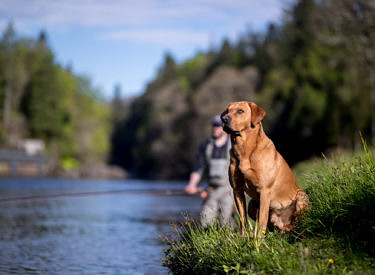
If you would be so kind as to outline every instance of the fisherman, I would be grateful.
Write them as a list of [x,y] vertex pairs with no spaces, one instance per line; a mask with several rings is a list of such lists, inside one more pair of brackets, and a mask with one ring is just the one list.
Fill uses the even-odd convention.
[[185,187],[185,191],[190,194],[196,194],[199,190],[197,186],[200,182],[205,171],[207,171],[208,179],[207,197],[204,199],[201,214],[201,222],[204,227],[214,222],[217,217],[222,224],[229,223],[227,224],[232,225],[232,219],[234,204],[232,189],[229,182],[228,169],[230,161],[229,151],[231,145],[229,136],[224,131],[222,127],[222,122],[220,116],[216,115],[212,122],[212,137],[203,142],[200,146],[193,166],[188,185]]

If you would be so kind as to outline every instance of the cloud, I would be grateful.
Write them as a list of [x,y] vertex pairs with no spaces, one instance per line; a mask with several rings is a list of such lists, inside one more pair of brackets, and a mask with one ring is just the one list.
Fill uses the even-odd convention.
[[[14,20],[47,26],[62,27],[95,27],[114,26],[124,24],[137,23],[138,19],[137,15],[142,11],[140,5],[143,1],[133,1],[137,4],[127,5],[127,1],[114,1],[82,0],[78,1],[72,0],[60,1],[38,0],[15,0],[11,1],[1,0],[0,5],[0,15],[3,19],[7,17]],[[144,18],[149,16],[144,13],[140,16]]]
[[162,0],[113,0],[109,1],[95,0],[58,0],[54,1],[46,0],[0,0],[0,18],[3,20],[13,20],[23,25],[40,25],[46,27],[88,27],[92,28],[103,27],[135,27],[148,26],[152,24],[168,25],[172,22],[177,22],[180,24],[196,24],[210,21],[219,23],[223,21],[229,24],[239,21],[243,22],[247,21],[255,23],[269,21],[280,15],[281,6],[279,0],[265,0],[261,1],[255,0],[250,1],[240,0],[188,0],[184,1]]
[[182,46],[191,45],[208,44],[210,37],[208,33],[204,32],[185,30],[165,30],[161,29],[157,30],[120,30],[109,32],[103,35],[99,36],[100,39],[109,40],[117,40],[126,41],[134,43],[151,43],[155,45],[164,46],[166,45],[171,46]]
[[220,40],[224,37],[233,39],[248,26],[254,29],[262,29],[268,21],[277,21],[282,11],[280,0],[184,0],[180,1],[172,0],[78,0],[0,0],[0,27],[5,25],[7,21],[13,21],[20,32],[33,33],[37,30],[44,29],[50,31],[68,32],[77,28],[91,30],[97,39],[109,41],[124,41],[132,43],[150,43],[154,45],[166,47],[174,47],[203,45],[207,46]]

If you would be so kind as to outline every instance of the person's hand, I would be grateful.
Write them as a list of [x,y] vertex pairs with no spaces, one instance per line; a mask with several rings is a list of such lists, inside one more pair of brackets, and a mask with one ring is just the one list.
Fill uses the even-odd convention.
[[196,194],[198,191],[198,189],[195,185],[189,184],[185,187],[185,192],[189,194]]
[[200,194],[200,197],[203,199],[205,199],[208,195],[207,191],[203,190]]

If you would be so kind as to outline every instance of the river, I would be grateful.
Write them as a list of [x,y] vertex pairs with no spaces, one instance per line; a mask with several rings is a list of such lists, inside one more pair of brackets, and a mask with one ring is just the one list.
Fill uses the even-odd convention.
[[171,223],[183,220],[184,213],[197,219],[202,201],[199,197],[185,195],[176,191],[183,189],[186,182],[157,182],[134,180],[71,180],[49,179],[1,179],[0,184],[0,273],[13,274],[168,274],[168,269],[161,265],[165,246],[159,237],[173,231]]

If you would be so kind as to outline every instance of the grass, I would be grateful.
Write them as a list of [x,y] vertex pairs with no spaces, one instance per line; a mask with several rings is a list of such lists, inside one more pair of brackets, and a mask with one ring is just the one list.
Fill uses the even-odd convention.
[[235,229],[225,226],[213,225],[207,228],[202,228],[195,221],[188,219],[182,224],[177,225],[174,236],[164,238],[167,246],[163,263],[174,274],[334,274],[375,274],[375,152],[368,152],[366,146],[364,152],[352,156],[340,155],[314,162],[312,165],[301,164],[297,169],[297,178],[310,198],[311,208],[300,220],[293,234],[282,234],[277,231],[267,233],[266,238],[257,238],[257,225],[251,222],[244,237]]

